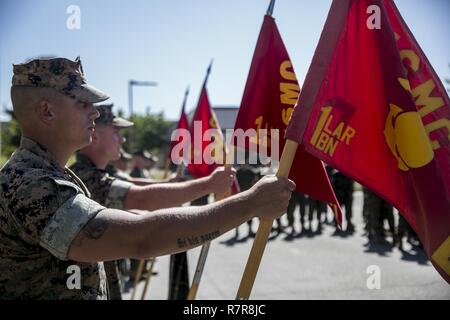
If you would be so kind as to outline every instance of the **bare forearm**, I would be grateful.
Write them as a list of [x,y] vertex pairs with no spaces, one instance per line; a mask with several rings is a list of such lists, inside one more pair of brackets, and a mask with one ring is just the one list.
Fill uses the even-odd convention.
[[139,233],[141,238],[138,250],[140,257],[146,257],[163,255],[186,250],[203,244],[210,241],[233,228],[247,221],[253,216],[249,205],[249,196],[247,192],[243,193],[215,203],[199,207],[188,207],[165,209],[152,212],[145,215],[141,216],[141,223]]
[[168,182],[168,179],[161,180],[157,180],[146,178],[139,178],[131,177],[127,180],[130,182],[131,182],[136,185],[141,186],[146,186],[156,184],[164,183]]
[[131,188],[127,195],[124,205],[124,209],[129,210],[133,209],[148,210],[150,211],[177,206],[196,199],[209,193],[208,182],[208,178],[202,178],[185,182],[173,183],[155,184],[141,187],[137,186]]
[[68,254],[69,259],[82,262],[108,261],[128,257],[144,258],[182,251],[204,244],[255,216],[259,216],[261,219],[270,221],[281,215],[286,209],[291,191],[295,189],[295,184],[285,178],[265,177],[249,190],[206,206],[164,209],[139,215],[116,209],[104,209],[99,212],[85,225],[72,242]]

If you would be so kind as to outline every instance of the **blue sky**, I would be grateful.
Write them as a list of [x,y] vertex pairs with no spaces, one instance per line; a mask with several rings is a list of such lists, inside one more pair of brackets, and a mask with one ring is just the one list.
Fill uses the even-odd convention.
[[[269,0],[128,0],[0,0],[0,106],[11,106],[9,92],[13,63],[19,63],[37,56],[52,55],[74,58],[80,54],[88,82],[109,93],[116,107],[128,111],[128,79],[159,82],[157,87],[139,87],[134,89],[134,110],[143,114],[148,106],[152,112],[162,112],[170,119],[177,119],[186,86],[190,85],[190,95],[188,101],[188,110],[192,109],[196,103],[207,66],[213,57],[214,63],[208,84],[210,99],[213,105],[224,105],[239,106],[256,41]],[[332,0],[278,0],[275,5],[274,16],[301,84],[305,77]],[[441,79],[450,76],[450,36],[450,0],[395,0],[398,8]],[[81,11],[81,30],[67,30],[66,21],[70,15],[65,12],[70,5],[78,5]]]

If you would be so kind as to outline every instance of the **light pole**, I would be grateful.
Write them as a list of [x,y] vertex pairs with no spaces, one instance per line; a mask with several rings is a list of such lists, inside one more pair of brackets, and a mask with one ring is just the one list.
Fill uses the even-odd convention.
[[133,110],[133,86],[150,86],[154,87],[157,86],[157,82],[145,81],[143,81],[129,80],[128,85],[129,106],[129,117],[132,117],[134,113]]
[[[134,114],[133,105],[133,86],[149,86],[153,87],[157,86],[157,82],[145,81],[129,80],[128,85],[129,108],[129,115],[130,119]],[[133,134],[133,128],[130,128],[130,130],[128,138],[128,142],[130,147],[132,146]]]

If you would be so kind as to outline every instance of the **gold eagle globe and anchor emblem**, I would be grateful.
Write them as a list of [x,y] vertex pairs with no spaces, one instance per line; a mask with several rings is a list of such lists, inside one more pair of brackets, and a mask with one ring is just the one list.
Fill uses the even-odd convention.
[[411,169],[423,167],[432,161],[434,157],[434,152],[423,124],[419,112],[406,111],[394,104],[389,104],[390,108],[385,125],[384,134],[388,147],[397,160],[398,168],[403,171],[407,171]]

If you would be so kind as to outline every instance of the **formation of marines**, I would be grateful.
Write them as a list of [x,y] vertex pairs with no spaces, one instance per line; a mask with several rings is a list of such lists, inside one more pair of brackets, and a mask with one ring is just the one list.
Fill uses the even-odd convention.
[[[207,177],[183,182],[138,184],[111,176],[106,169],[109,162],[120,158],[120,147],[124,141],[118,130],[133,125],[124,119],[116,117],[108,106],[98,107],[93,105],[109,99],[106,94],[87,83],[80,59],[55,58],[46,60],[38,59],[22,64],[14,65],[11,92],[14,114],[20,126],[22,136],[20,146],[2,168],[0,176],[0,297],[10,299],[106,299],[118,297],[117,260],[129,258],[143,259],[187,250],[203,243],[201,239],[211,239],[257,216],[274,220],[286,210],[294,183],[286,178],[264,177],[248,190],[218,202],[201,206],[179,207],[184,203],[212,193],[225,194],[235,179],[235,170],[220,167]],[[79,270],[79,287],[69,285],[70,270]],[[77,161],[71,169],[66,167],[68,160],[77,151]]]
[[[20,126],[22,135],[20,145],[0,171],[0,299],[120,299],[124,288],[123,275],[126,271],[131,281],[136,269],[129,265],[130,259],[145,259],[173,253],[171,261],[171,279],[178,279],[178,283],[172,283],[169,298],[178,299],[186,297],[188,284],[186,250],[203,244],[202,239],[212,239],[247,222],[249,238],[256,236],[252,222],[254,218],[276,219],[277,223],[273,231],[282,232],[287,228],[291,236],[304,232],[312,232],[315,212],[317,231],[321,232],[323,224],[333,224],[337,228],[336,222],[329,221],[325,204],[295,191],[295,184],[288,179],[271,176],[261,177],[261,168],[242,164],[236,169],[221,167],[205,178],[186,180],[177,175],[168,177],[162,183],[149,177],[148,172],[158,159],[144,150],[129,155],[122,147],[125,141],[120,131],[132,127],[133,123],[114,114],[112,104],[103,104],[110,97],[87,83],[80,59],[55,58],[46,60],[38,59],[26,63],[14,65],[11,92],[14,114]],[[402,236],[414,237],[405,221],[400,220],[399,227],[394,227],[393,208],[368,190],[364,190],[364,215],[368,239],[376,241],[386,237],[383,221],[387,220],[393,241],[402,249]],[[328,169],[337,198],[345,213],[346,232],[351,233],[355,231],[352,208],[354,183],[340,172]],[[208,194],[226,194],[237,176],[241,192],[226,199],[208,204]],[[78,285],[69,285],[71,275],[70,270],[78,271]],[[76,162],[68,169],[67,162],[75,152]],[[288,225],[283,227],[280,217],[287,212]],[[295,215],[297,204],[300,212],[298,231]],[[180,207],[185,202],[191,202],[191,206]]]

